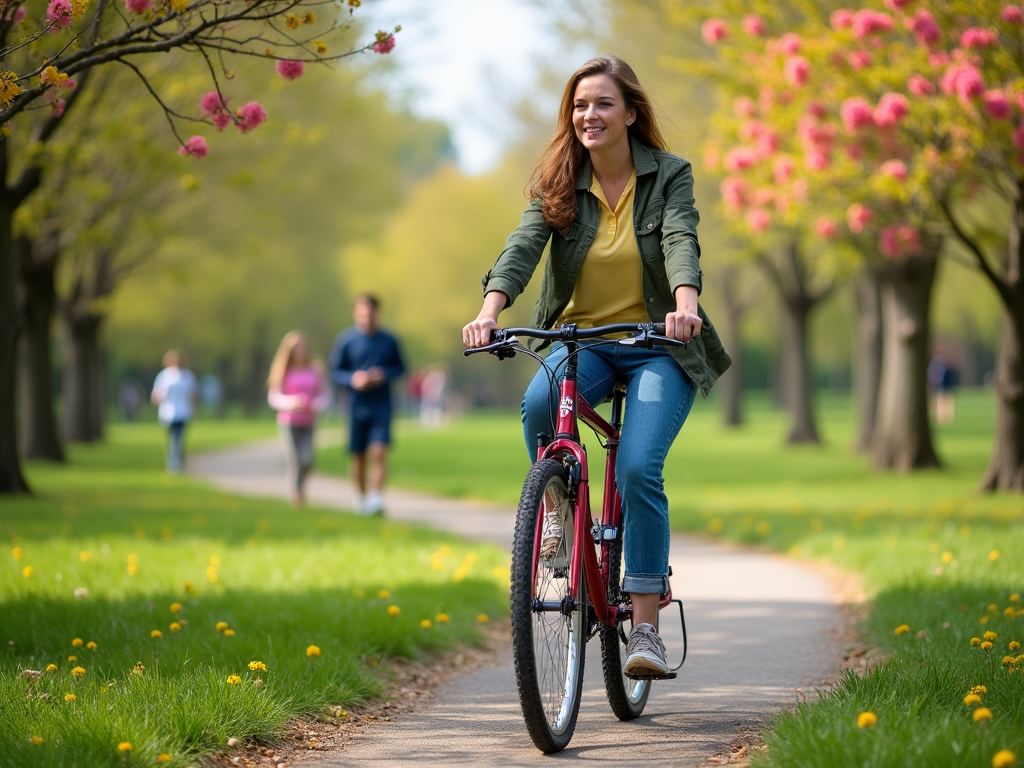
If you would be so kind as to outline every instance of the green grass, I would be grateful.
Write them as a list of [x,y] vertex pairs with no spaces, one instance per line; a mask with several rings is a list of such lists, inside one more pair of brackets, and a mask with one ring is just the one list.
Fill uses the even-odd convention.
[[[124,766],[118,743],[132,744],[131,763],[153,764],[160,753],[172,755],[169,765],[192,765],[198,755],[223,747],[229,737],[273,741],[288,719],[321,711],[327,704],[353,705],[380,693],[390,674],[388,659],[435,653],[480,640],[478,615],[502,616],[507,605],[507,554],[487,545],[471,544],[423,529],[319,509],[296,512],[276,501],[245,500],[218,493],[191,479],[167,477],[162,470],[162,432],[151,424],[111,426],[107,445],[72,448],[70,465],[29,464],[28,475],[37,496],[4,500],[2,526],[10,541],[0,560],[0,763],[21,766]],[[198,423],[189,428],[192,451],[274,434],[273,423]],[[34,682],[21,676],[23,670],[43,670],[56,666]],[[249,670],[252,661],[263,661],[268,671]],[[320,656],[306,656],[310,645],[320,648]],[[85,669],[84,677],[71,674],[76,665]],[[241,684],[228,684],[229,675],[239,675]],[[234,636],[215,627],[225,621]],[[75,647],[76,638],[97,647]]]
[[[958,392],[956,420],[936,429],[936,443],[945,468],[903,476],[873,471],[867,457],[851,452],[856,423],[850,400],[824,397],[819,408],[824,447],[786,446],[787,415],[755,399],[749,405],[745,427],[724,431],[715,404],[698,402],[667,460],[665,474],[674,529],[770,549],[807,559],[823,559],[859,574],[873,601],[864,629],[869,642],[889,653],[889,660],[863,677],[850,676],[819,701],[780,716],[766,737],[770,750],[755,760],[759,766],[989,766],[996,750],[1012,749],[1024,763],[1024,658],[1013,673],[1002,662],[1011,640],[1024,644],[1024,616],[1006,617],[1004,610],[1024,608],[1010,596],[1024,594],[1024,497],[1008,494],[979,495],[976,490],[991,452],[994,405],[991,392]],[[393,475],[395,485],[515,505],[527,466],[517,413],[478,415],[433,432],[407,422],[397,424]],[[975,722],[963,699],[975,684],[989,688],[981,702],[993,712],[991,721]],[[599,487],[602,470],[598,445],[590,438],[592,487]],[[344,471],[340,449],[322,450],[321,461],[330,471]],[[971,646],[969,640],[991,630],[999,634],[990,652]],[[879,723],[874,728],[857,728],[857,715],[864,710],[876,713]],[[904,624],[911,630],[894,634]]]

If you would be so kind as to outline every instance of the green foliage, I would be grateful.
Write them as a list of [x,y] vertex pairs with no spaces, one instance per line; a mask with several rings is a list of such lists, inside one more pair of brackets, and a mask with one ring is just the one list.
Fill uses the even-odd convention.
[[[0,746],[6,761],[19,766],[123,765],[118,743],[132,743],[131,761],[152,764],[159,753],[172,754],[171,765],[188,766],[204,753],[223,748],[228,737],[271,742],[290,718],[317,713],[329,704],[352,705],[378,693],[389,677],[389,658],[415,658],[477,641],[478,613],[501,616],[507,600],[507,556],[492,546],[465,543],[435,532],[321,509],[293,511],[280,502],[235,499],[186,478],[169,478],[162,474],[162,433],[149,425],[112,426],[109,445],[73,449],[71,466],[29,465],[30,477],[47,494],[5,502],[3,526],[10,543],[0,559],[0,620],[6,652],[0,660]],[[253,434],[247,426],[196,423],[191,445],[212,446]],[[21,676],[25,669],[43,672],[35,682]],[[248,668],[253,660],[265,663],[267,672]],[[320,649],[319,657],[306,654],[312,644]],[[71,673],[76,665],[86,670],[80,678]],[[224,621],[234,636],[216,626]]]

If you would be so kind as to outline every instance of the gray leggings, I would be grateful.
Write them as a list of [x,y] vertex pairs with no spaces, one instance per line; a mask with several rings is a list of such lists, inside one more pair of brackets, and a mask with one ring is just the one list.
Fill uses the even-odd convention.
[[280,441],[284,450],[286,462],[286,473],[289,489],[297,493],[301,492],[307,476],[314,464],[313,441],[313,426],[306,427],[283,424],[279,424],[278,428]]

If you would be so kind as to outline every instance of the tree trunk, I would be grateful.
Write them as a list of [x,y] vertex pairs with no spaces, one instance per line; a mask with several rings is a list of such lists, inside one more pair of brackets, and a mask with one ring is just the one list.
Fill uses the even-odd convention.
[[31,492],[22,472],[18,450],[16,420],[16,380],[19,321],[15,285],[15,271],[12,230],[12,219],[15,203],[10,192],[6,187],[7,165],[7,141],[0,137],[0,494],[11,495]]
[[883,346],[881,316],[881,299],[879,275],[872,267],[866,267],[858,276],[854,284],[857,313],[856,357],[853,364],[854,385],[859,424],[855,450],[864,453],[871,447],[877,411],[882,365]]
[[785,370],[782,378],[787,384],[786,398],[792,421],[787,439],[787,443],[808,443],[817,444],[821,443],[816,426],[813,404],[815,397],[811,368],[809,345],[809,318],[814,305],[795,297],[783,297],[788,335],[783,342],[783,363]]
[[102,317],[89,312],[77,313],[71,308],[61,312],[63,329],[64,371],[63,399],[64,403],[64,431],[67,440],[78,442],[93,442],[102,438],[102,423],[97,423],[95,405],[97,397],[96,393],[99,331]]
[[19,244],[19,269],[21,293],[21,316],[24,322],[25,332],[20,345],[19,383],[21,411],[21,444],[23,457],[63,462],[66,458],[59,437],[54,406],[52,364],[52,321],[56,306],[56,297],[54,275],[56,262],[50,259],[34,260],[29,242]]
[[812,311],[830,294],[831,286],[816,292],[811,289],[809,277],[796,241],[786,246],[777,264],[765,255],[758,262],[779,294],[786,319],[787,337],[782,340],[782,369],[779,373],[782,400],[790,412],[792,420],[786,442],[821,444],[814,414],[815,391],[813,384],[809,342],[809,323]]
[[724,327],[720,325],[718,329],[722,332],[724,345],[729,351],[732,361],[730,368],[722,377],[719,384],[723,392],[723,420],[726,427],[737,427],[743,424],[742,403],[743,377],[743,353],[741,327],[742,319],[746,306],[737,295],[735,268],[731,267],[725,270],[718,283],[725,317]]
[[922,255],[888,263],[881,270],[883,358],[877,415],[872,450],[875,466],[882,469],[891,468],[900,472],[941,466],[933,445],[928,410],[928,386],[927,373],[930,351],[929,312],[941,240],[926,237]]
[[266,382],[269,370],[269,361],[266,351],[266,346],[263,342],[266,336],[266,326],[260,322],[256,327],[249,353],[249,369],[243,387],[243,402],[245,415],[250,418],[256,415],[266,400]]
[[1024,180],[1018,182],[1018,192],[1011,224],[1005,274],[1004,318],[997,354],[995,377],[997,398],[996,419],[993,454],[981,484],[981,491],[1024,491],[1024,280]]

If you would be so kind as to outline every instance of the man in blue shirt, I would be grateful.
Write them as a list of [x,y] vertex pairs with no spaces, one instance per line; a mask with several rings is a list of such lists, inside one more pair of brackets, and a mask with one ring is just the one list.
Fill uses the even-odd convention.
[[383,512],[382,491],[386,475],[386,455],[391,441],[390,428],[392,413],[390,382],[404,373],[405,369],[397,339],[377,326],[379,301],[374,295],[364,294],[356,298],[353,314],[355,326],[339,334],[332,350],[329,362],[331,382],[350,391],[350,435],[349,450],[353,457],[352,475],[360,494],[359,512],[363,514],[379,514]]

